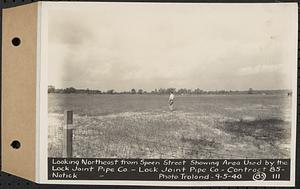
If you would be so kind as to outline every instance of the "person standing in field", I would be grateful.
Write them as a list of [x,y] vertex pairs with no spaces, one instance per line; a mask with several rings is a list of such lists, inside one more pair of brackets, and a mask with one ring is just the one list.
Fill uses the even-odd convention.
[[169,102],[169,107],[170,111],[173,111],[174,109],[174,101],[175,97],[172,91],[171,90],[170,94],[168,102]]

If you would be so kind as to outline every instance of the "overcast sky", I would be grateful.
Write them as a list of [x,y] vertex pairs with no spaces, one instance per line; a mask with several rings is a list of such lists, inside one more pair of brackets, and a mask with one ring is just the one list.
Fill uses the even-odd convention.
[[59,88],[72,87],[104,90],[113,89],[120,91],[141,88],[148,91],[158,88],[198,88],[208,90],[226,89],[237,90],[242,90],[250,88],[259,89],[291,89],[292,67],[295,63],[296,49],[295,43],[297,30],[296,20],[297,12],[297,5],[293,6],[278,4],[259,5],[235,4],[226,5],[216,4],[160,4],[150,3],[146,4],[138,3],[52,3],[47,6],[48,14],[48,55],[49,84]]

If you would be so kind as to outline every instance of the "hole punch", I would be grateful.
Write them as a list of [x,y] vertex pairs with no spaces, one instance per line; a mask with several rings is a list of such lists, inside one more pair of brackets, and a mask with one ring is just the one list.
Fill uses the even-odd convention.
[[15,149],[19,149],[21,147],[21,143],[19,141],[15,140],[11,143],[11,147]]
[[15,46],[19,46],[21,43],[21,39],[17,37],[16,37],[12,39],[12,44]]

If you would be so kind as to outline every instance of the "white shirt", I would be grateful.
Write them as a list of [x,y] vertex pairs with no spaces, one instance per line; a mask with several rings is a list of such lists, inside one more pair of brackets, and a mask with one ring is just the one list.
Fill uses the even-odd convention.
[[174,98],[174,94],[170,94],[169,99],[170,100],[174,100],[175,96]]

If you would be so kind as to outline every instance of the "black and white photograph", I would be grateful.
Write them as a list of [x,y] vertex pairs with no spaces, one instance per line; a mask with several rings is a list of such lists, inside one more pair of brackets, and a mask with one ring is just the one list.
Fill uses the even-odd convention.
[[48,9],[47,47],[48,97],[48,157],[59,158],[63,157],[84,158],[193,159],[290,159],[295,141],[291,140],[295,119],[296,72],[297,26],[294,17],[294,6],[270,4],[266,6],[261,4],[225,4],[161,3],[100,3],[96,6],[92,3],[74,3],[62,8]]

